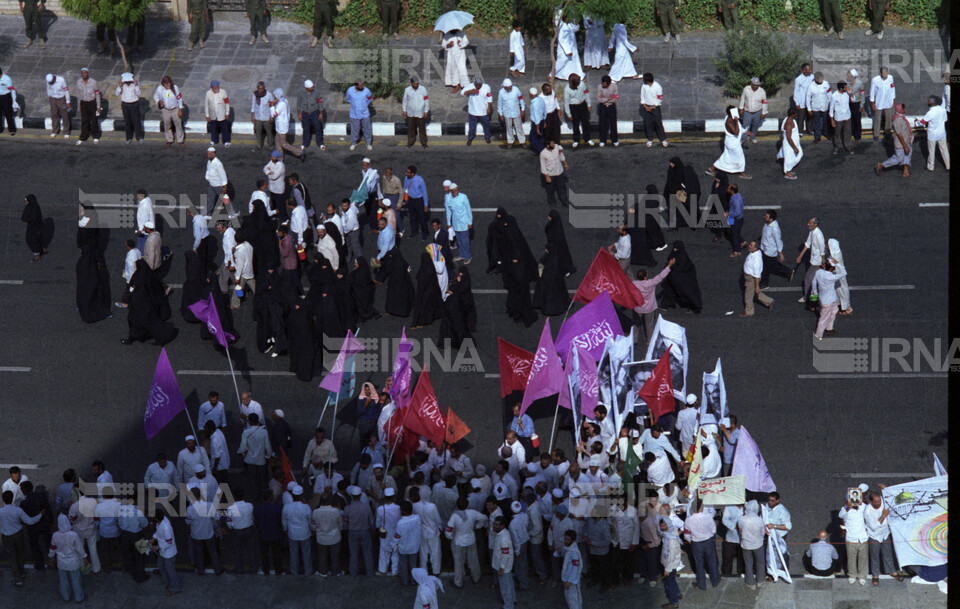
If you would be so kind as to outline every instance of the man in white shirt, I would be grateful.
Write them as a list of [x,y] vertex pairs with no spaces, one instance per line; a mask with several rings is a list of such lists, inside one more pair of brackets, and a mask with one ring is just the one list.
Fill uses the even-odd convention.
[[229,288],[229,282],[233,265],[233,253],[236,246],[236,232],[234,228],[228,224],[226,220],[219,220],[216,226],[217,230],[222,236],[222,241],[221,246],[223,253],[223,260],[218,274],[219,280],[219,287],[222,293],[226,294]]
[[547,138],[545,147],[539,154],[540,162],[541,184],[546,191],[548,205],[555,208],[557,198],[565,206],[569,207],[569,201],[566,171],[569,171],[569,166],[566,162],[562,147],[553,139]]
[[197,424],[198,426],[205,427],[207,421],[213,421],[218,429],[226,429],[226,419],[225,415],[224,404],[219,401],[219,394],[215,390],[208,393],[208,400],[199,406]]
[[410,502],[412,503],[413,513],[419,516],[421,525],[421,531],[419,555],[419,563],[423,569],[427,569],[428,562],[432,567],[431,571],[435,575],[439,575],[441,571],[441,560],[440,535],[444,527],[436,505],[423,499],[419,487],[408,488]]
[[136,248],[136,241],[132,239],[128,239],[125,244],[127,251],[125,255],[122,276],[126,285],[120,301],[115,302],[115,306],[122,308],[128,308],[131,293],[129,288],[129,284],[136,270],[136,262],[142,258],[142,253]]
[[143,144],[144,133],[139,104],[141,90],[138,82],[130,72],[123,72],[115,92],[116,96],[120,99],[125,132],[126,143],[129,144],[135,136],[139,143]]
[[209,458],[205,450],[198,448],[194,435],[189,435],[185,437],[185,448],[181,449],[177,457],[176,469],[180,476],[179,482],[185,484],[193,477],[195,466],[199,464],[206,468],[209,467]]
[[749,84],[744,87],[740,97],[738,111],[741,118],[741,142],[749,136],[752,143],[757,144],[757,135],[763,123],[768,112],[767,94],[761,86],[761,80],[757,77],[752,77]]
[[190,492],[190,505],[186,508],[185,521],[189,528],[190,541],[194,566],[198,575],[202,575],[205,569],[204,550],[206,550],[216,575],[221,575],[223,571],[219,556],[217,540],[218,521],[218,511],[211,502],[202,499],[200,488],[193,488]]
[[[771,310],[775,300],[760,290],[760,284],[763,271],[763,264],[762,255],[755,240],[748,243],[749,253],[744,261],[743,270],[744,292],[744,312],[739,316],[748,318],[754,314],[754,298],[764,306]],[[678,416],[678,428],[679,426],[679,414]]]
[[409,586],[411,582],[411,571],[417,563],[417,557],[420,551],[422,527],[420,517],[413,513],[413,507],[410,501],[403,501],[400,506],[400,518],[397,522],[393,539],[389,540],[392,548],[398,556],[399,581],[402,586]]
[[137,202],[137,210],[136,214],[137,226],[136,232],[137,238],[137,248],[143,255],[144,245],[147,235],[144,229],[147,223],[155,223],[155,216],[152,201],[144,189],[139,189],[135,195]]
[[568,85],[564,91],[564,113],[572,125],[573,133],[573,149],[578,147],[582,129],[584,142],[589,146],[594,146],[589,134],[589,125],[591,106],[588,84],[581,82],[580,76],[571,73]]
[[835,317],[838,311],[838,298],[836,290],[836,282],[847,275],[843,266],[831,259],[824,261],[823,268],[817,269],[812,286],[813,293],[818,295],[820,308],[819,318],[814,337],[820,341],[824,333],[833,334]]
[[226,524],[234,538],[234,557],[236,574],[248,574],[247,567],[248,563],[252,572],[256,573],[257,536],[254,524],[253,504],[245,500],[244,488],[233,489],[234,503],[226,511]]
[[845,543],[847,559],[847,568],[848,580],[851,585],[858,582],[862,585],[866,585],[866,579],[868,568],[868,537],[864,521],[864,509],[862,504],[854,504],[848,499],[845,506],[840,509],[838,516],[844,526],[845,532]]
[[229,119],[230,113],[230,103],[226,92],[221,89],[219,81],[213,80],[210,84],[210,88],[206,93],[204,103],[204,112],[211,138],[210,143],[211,147],[219,142],[221,134],[225,147],[229,147],[231,138],[231,127]]
[[169,519],[163,510],[158,510],[156,517],[156,530],[150,541],[152,548],[157,554],[158,568],[168,595],[179,593],[181,589],[180,582],[175,567],[175,561],[177,553],[177,548],[172,526]]
[[879,74],[872,79],[870,87],[870,101],[873,112],[873,141],[878,141],[881,131],[881,122],[883,122],[883,134],[887,130],[892,128],[892,115],[894,102],[896,98],[895,82],[887,67],[882,66]]
[[653,452],[647,452],[644,456],[647,472],[647,481],[654,486],[661,488],[667,484],[675,481],[675,475],[669,459],[666,454],[662,449],[657,449]]
[[[860,508],[864,510],[863,519],[869,540],[870,570],[874,587],[879,585],[879,577],[882,571],[891,575],[899,581],[903,581],[903,575],[896,571],[895,567],[893,545],[889,523],[887,519],[891,511],[883,504],[882,495],[876,492],[869,492],[869,501]],[[879,485],[882,490],[884,485]]]
[[804,290],[802,298],[797,301],[800,303],[805,303],[811,288],[814,276],[822,263],[823,258],[825,251],[825,241],[824,236],[819,226],[819,217],[813,217],[808,220],[807,226],[809,231],[808,236],[799,255],[797,256],[796,261],[797,265],[801,264],[806,253],[810,253],[807,269],[804,276]]
[[525,148],[523,124],[525,105],[522,93],[519,88],[515,89],[511,80],[507,78],[503,82],[497,98],[497,109],[501,122],[505,124],[505,137],[508,148],[512,148],[515,142]]
[[313,234],[309,227],[306,209],[302,206],[298,206],[293,199],[289,199],[286,205],[288,210],[289,220],[289,231],[296,239],[298,245],[309,246],[313,241]]
[[360,241],[360,235],[358,214],[358,210],[355,204],[351,202],[349,198],[345,198],[341,200],[341,222],[343,226],[343,234],[347,247],[349,259],[355,259],[363,256],[362,247]]
[[618,226],[618,241],[608,246],[608,250],[613,253],[624,273],[629,274],[630,261],[632,250],[632,241],[625,225]]
[[936,150],[940,151],[946,170],[950,171],[950,157],[947,145],[945,123],[948,117],[947,113],[942,104],[942,100],[936,96],[929,96],[927,102],[929,109],[923,118],[917,120],[917,124],[925,126],[927,130],[927,146],[928,152],[926,170],[934,171],[936,159]]
[[286,171],[282,152],[275,150],[271,152],[271,159],[263,168],[263,173],[267,176],[269,195],[272,209],[282,209],[285,205],[284,195],[286,190]]
[[318,253],[324,256],[329,263],[332,269],[336,272],[339,267],[339,253],[337,249],[337,245],[333,238],[328,234],[325,226],[322,224],[317,227],[316,249]]
[[230,465],[229,451],[224,433],[219,429],[214,421],[208,420],[204,426],[204,430],[210,439],[210,458],[213,477],[220,483],[226,483],[228,480],[228,472]]
[[411,148],[415,142],[419,133],[420,142],[424,149],[428,148],[427,142],[426,123],[430,110],[428,92],[420,83],[418,77],[414,76],[410,78],[410,84],[404,91],[402,102],[402,112],[407,125],[407,149]]
[[239,289],[245,294],[247,290],[255,292],[256,289],[255,284],[253,262],[253,247],[249,242],[245,241],[238,244],[234,251],[234,277],[233,277],[235,288],[231,293],[231,309],[238,309],[241,304],[240,298],[237,293]]
[[260,424],[260,419],[256,413],[251,413],[248,417],[248,427],[243,430],[239,447],[237,452],[243,457],[244,467],[246,471],[246,490],[253,496],[261,496],[266,479],[267,470],[266,465],[268,458],[274,455],[266,428]]
[[663,91],[661,85],[655,81],[652,73],[648,72],[643,74],[643,81],[640,98],[641,108],[641,114],[647,139],[647,148],[652,148],[654,134],[658,138],[664,148],[668,146],[662,121],[661,109],[663,97]]
[[465,568],[468,564],[474,584],[479,583],[481,573],[476,539],[475,530],[486,527],[487,519],[482,513],[467,508],[467,500],[464,496],[457,499],[457,509],[450,518],[445,529],[445,535],[451,542],[454,564],[454,585],[458,588],[462,588]]
[[[770,492],[767,503],[762,506],[762,513],[771,541],[778,540],[782,552],[784,556],[785,567],[789,569],[789,547],[783,540],[792,528],[792,519],[790,513],[787,509],[780,501],[780,494],[777,492]],[[768,575],[768,581],[774,581]]]
[[168,461],[165,453],[162,452],[157,454],[157,460],[148,467],[144,475],[144,482],[145,488],[151,488],[156,489],[156,495],[158,498],[169,497],[176,494],[180,483],[180,475],[174,464]]
[[824,79],[823,73],[818,71],[814,76],[814,82],[809,85],[806,92],[807,97],[806,106],[807,112],[812,116],[812,128],[815,144],[819,142],[823,133],[828,131],[825,127],[825,122],[827,115],[830,98],[830,86]]
[[210,145],[207,150],[207,160],[205,172],[205,176],[208,186],[206,196],[206,216],[212,214],[220,197],[223,197],[224,208],[230,215],[231,220],[237,216],[236,210],[227,210],[227,204],[229,200],[228,193],[228,180],[223,163],[216,157],[216,149]]
[[685,407],[677,415],[674,426],[678,434],[681,450],[681,454],[686,455],[695,442],[695,435],[699,426],[699,421],[698,416],[699,412],[697,395],[691,393],[686,396],[685,403]]
[[175,131],[177,141],[181,146],[185,146],[184,133],[182,122],[182,97],[179,89],[173,82],[170,76],[166,75],[161,79],[161,83],[156,90],[153,97],[154,101],[160,109],[163,129],[167,147],[171,146],[174,140],[174,135],[171,131],[171,123]]
[[290,106],[282,88],[276,88],[273,93],[274,99],[271,103],[272,107],[271,118],[275,131],[275,149],[282,153],[286,151],[302,161],[305,159],[305,150],[294,148],[287,140],[287,136],[290,131],[291,123]]
[[45,81],[50,110],[50,116],[52,125],[51,140],[60,134],[61,122],[63,123],[64,139],[70,139],[71,125],[69,114],[71,107],[69,89],[63,76],[47,73]]
[[295,485],[292,490],[293,501],[283,507],[281,517],[282,526],[288,537],[290,573],[294,576],[299,575],[299,559],[303,558],[304,575],[313,576],[312,543],[312,533],[311,529],[312,509],[304,502],[303,489],[300,485]]
[[833,578],[836,568],[835,568],[839,557],[835,547],[828,540],[828,535],[826,531],[821,529],[818,534],[818,540],[810,544],[805,554],[809,561],[808,569],[809,574],[818,577]]
[[807,88],[812,84],[814,79],[810,63],[804,63],[801,68],[801,73],[796,77],[794,82],[793,101],[797,108],[798,112],[796,121],[801,133],[810,129],[810,117],[807,112]]
[[831,94],[828,113],[830,118],[830,123],[833,130],[833,155],[837,155],[841,145],[850,155],[854,153],[849,141],[851,121],[850,98],[847,88],[848,84],[844,81],[838,81],[837,90]]
[[490,122],[490,117],[492,105],[492,92],[490,86],[482,81],[481,76],[475,76],[473,88],[461,91],[461,95],[468,96],[468,121],[467,146],[471,144],[476,135],[477,124],[478,120],[483,128],[484,138],[487,144],[491,143]]

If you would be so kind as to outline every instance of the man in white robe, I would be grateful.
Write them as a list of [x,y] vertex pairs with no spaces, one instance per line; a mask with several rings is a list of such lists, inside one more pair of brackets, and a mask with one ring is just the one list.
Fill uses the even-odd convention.
[[525,42],[520,27],[520,21],[514,21],[513,28],[509,38],[509,51],[512,57],[511,67],[509,69],[512,76],[517,77],[525,72]]
[[443,34],[441,45],[446,53],[445,85],[454,87],[454,93],[458,93],[462,89],[471,83],[467,73],[465,48],[470,44],[466,35],[462,30],[454,30]]
[[606,40],[603,20],[596,20],[585,14],[583,18],[585,33],[585,43],[583,65],[587,67],[599,69],[602,67],[610,64],[609,57],[605,44]]
[[572,74],[577,74],[582,78],[584,74],[581,64],[576,39],[576,32],[579,31],[579,26],[564,19],[559,26],[559,30],[557,39],[556,60],[555,78],[565,80]]

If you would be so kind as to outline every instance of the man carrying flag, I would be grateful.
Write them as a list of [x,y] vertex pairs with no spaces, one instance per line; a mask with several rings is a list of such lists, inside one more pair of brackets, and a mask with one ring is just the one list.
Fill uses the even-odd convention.
[[669,356],[672,345],[669,345],[666,352],[662,355],[655,367],[651,376],[645,382],[639,391],[637,396],[644,400],[650,409],[652,425],[663,415],[672,413],[675,408],[672,380],[672,375]]
[[589,303],[603,291],[607,291],[614,302],[630,309],[641,307],[644,303],[644,299],[639,290],[630,280],[621,268],[614,255],[602,247],[598,252],[572,300],[583,303]]

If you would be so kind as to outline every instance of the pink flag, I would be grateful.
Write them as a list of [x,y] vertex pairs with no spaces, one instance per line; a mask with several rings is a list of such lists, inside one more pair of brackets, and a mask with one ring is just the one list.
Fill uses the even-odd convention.
[[[574,361],[574,353],[572,349],[568,354],[564,363],[563,372],[563,381],[558,396],[558,405],[563,408],[572,409],[572,390],[570,386],[571,380],[575,365]],[[579,391],[579,387],[573,389],[573,391]]]
[[579,378],[581,394],[581,413],[586,416],[592,419],[595,417],[594,411],[598,403],[598,394],[599,386],[597,370],[597,365],[594,359],[587,350],[582,347],[577,347],[577,351],[579,360]]
[[731,475],[734,476],[741,475],[745,476],[745,488],[750,491],[759,492],[771,492],[776,491],[776,486],[771,477],[768,469],[756,443],[747,431],[745,427],[741,426],[733,461]]
[[175,416],[186,407],[173,370],[165,350],[162,349],[157,364],[144,415],[144,426],[147,440],[152,439]]
[[549,319],[546,319],[537,350],[534,355],[530,376],[524,394],[521,406],[520,413],[524,413],[531,403],[538,399],[558,393],[562,389],[564,378],[564,371],[553,341],[550,328]]
[[610,295],[604,291],[588,304],[566,319],[559,330],[556,342],[557,352],[566,359],[572,345],[585,348],[591,355],[595,361],[600,359],[608,338],[615,338],[623,335],[622,328]]
[[392,382],[389,392],[392,400],[398,408],[404,408],[410,404],[412,392],[412,372],[410,359],[413,346],[413,342],[406,339],[404,326],[402,333],[397,355],[394,362],[392,377]]
[[234,336],[223,331],[212,293],[211,293],[206,301],[199,301],[187,306],[201,322],[206,323],[208,331],[214,336],[219,344],[224,348],[228,348],[228,340],[233,340]]
[[319,385],[320,388],[326,389],[332,393],[337,393],[340,391],[343,377],[346,359],[350,356],[363,351],[363,346],[354,336],[352,330],[348,330],[347,334],[333,366],[329,373],[325,376]]

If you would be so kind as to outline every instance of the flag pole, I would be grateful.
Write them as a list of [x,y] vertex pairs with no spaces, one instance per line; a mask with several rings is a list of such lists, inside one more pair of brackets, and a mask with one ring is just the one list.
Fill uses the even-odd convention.
[[322,420],[330,400],[330,394],[328,390],[328,394],[323,408],[322,409],[321,414],[318,420],[317,427],[320,427],[322,424]]
[[195,439],[199,445],[199,437],[191,417],[189,413],[189,409],[185,407],[184,411],[186,415]]
[[[332,446],[334,445],[334,438],[336,419],[337,406],[339,399],[340,392],[338,391],[335,398],[333,406],[333,417],[331,425],[330,441]],[[327,475],[328,479],[332,478],[331,477],[332,471],[332,461],[328,460]],[[335,445],[334,448],[335,451]]]
[[[238,400],[238,408],[241,408],[241,416],[242,414],[242,402],[240,398],[240,394],[237,383],[234,368],[232,364],[232,359],[230,354],[229,341],[225,349],[226,353],[233,383],[235,390],[236,396]],[[260,421],[260,425],[265,425],[265,421]]]
[[556,427],[557,419],[560,405],[559,404],[559,394],[558,396],[557,405],[555,409],[555,415],[551,427],[551,436],[550,441],[549,448],[548,452],[552,453],[553,449],[553,444]]

